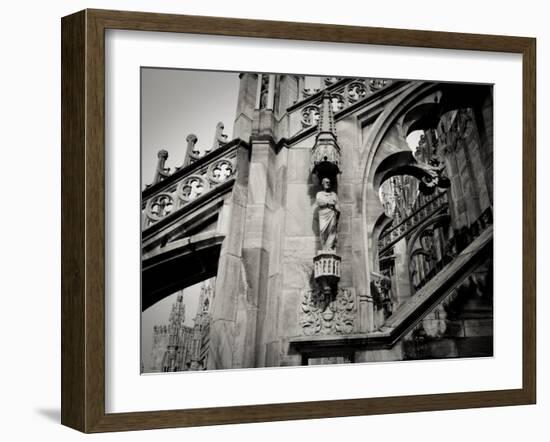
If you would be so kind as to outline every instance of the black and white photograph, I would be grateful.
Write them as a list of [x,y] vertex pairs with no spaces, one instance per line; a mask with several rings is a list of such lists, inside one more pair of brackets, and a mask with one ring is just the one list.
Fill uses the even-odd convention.
[[548,433],[550,409],[550,342],[550,297],[550,210],[545,191],[550,188],[550,81],[550,29],[545,2],[483,2],[468,0],[447,6],[436,0],[377,2],[202,0],[198,2],[90,0],[21,1],[4,4],[2,91],[3,200],[1,289],[3,361],[0,440],[72,442],[208,441],[239,442],[352,442],[359,437],[378,442],[518,442]]
[[493,85],[379,78],[333,77],[297,74],[208,71],[141,67],[141,373],[150,373],[483,357],[493,357]]

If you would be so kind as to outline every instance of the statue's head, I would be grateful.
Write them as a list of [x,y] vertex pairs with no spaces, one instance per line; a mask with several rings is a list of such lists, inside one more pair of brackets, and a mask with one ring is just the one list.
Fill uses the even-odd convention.
[[331,182],[329,178],[325,177],[326,178],[323,178],[321,182],[321,187],[322,185],[323,190],[327,191],[331,189]]

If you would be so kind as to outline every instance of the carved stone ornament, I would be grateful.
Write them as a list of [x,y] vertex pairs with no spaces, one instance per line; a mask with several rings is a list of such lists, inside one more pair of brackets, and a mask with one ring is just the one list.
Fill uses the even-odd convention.
[[147,204],[146,211],[147,217],[152,221],[157,221],[168,215],[172,212],[174,205],[174,201],[171,195],[166,193],[162,193],[149,200]]
[[338,112],[344,109],[346,102],[345,104],[345,99],[343,95],[335,93],[331,94],[331,100],[333,111],[334,112]]
[[209,179],[215,184],[218,184],[223,182],[230,178],[234,173],[234,166],[232,161],[228,159],[223,159],[214,163],[209,167],[208,172]]
[[327,294],[315,289],[307,289],[302,292],[302,299],[300,317],[299,322],[302,328],[303,332],[306,336],[321,335],[350,334],[354,332],[355,319],[356,315],[356,301],[354,292],[350,289],[339,289],[335,297],[331,294]]
[[374,92],[383,88],[388,85],[388,81],[384,79],[370,79],[368,83],[371,91]]
[[188,202],[198,197],[209,190],[209,186],[206,180],[201,176],[196,175],[192,175],[181,182],[178,188],[178,195],[183,201]]
[[367,95],[367,91],[366,87],[363,82],[358,81],[354,81],[347,86],[347,91],[348,99],[353,102],[363,99]]
[[320,113],[318,105],[307,105],[302,110],[302,124],[306,127],[311,126],[316,124],[319,120]]
[[340,80],[341,80],[342,77],[324,77],[324,79],[323,79],[325,87],[328,87],[334,84]]

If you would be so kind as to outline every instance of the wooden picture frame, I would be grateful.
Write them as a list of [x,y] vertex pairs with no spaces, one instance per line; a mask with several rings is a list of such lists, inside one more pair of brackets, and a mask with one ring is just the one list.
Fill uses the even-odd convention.
[[[84,432],[99,432],[332,417],[529,404],[536,403],[536,147],[536,42],[533,38],[315,24],[99,10],[85,10],[62,18],[62,404],[61,419],[63,424]],[[409,47],[488,51],[522,54],[523,66],[523,381],[522,389],[484,391],[275,404],[107,414],[105,410],[105,173],[105,33],[106,29],[113,29],[167,32],[384,45]]]

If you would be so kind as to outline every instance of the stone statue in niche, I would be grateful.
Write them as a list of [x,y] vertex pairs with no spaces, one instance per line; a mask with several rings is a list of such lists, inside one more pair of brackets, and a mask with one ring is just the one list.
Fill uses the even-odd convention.
[[337,235],[337,228],[340,215],[340,211],[337,193],[330,189],[332,188],[331,180],[326,177],[321,180],[322,190],[316,193],[316,202],[318,207],[319,225],[319,232],[322,251],[329,251],[334,253],[336,249]]

